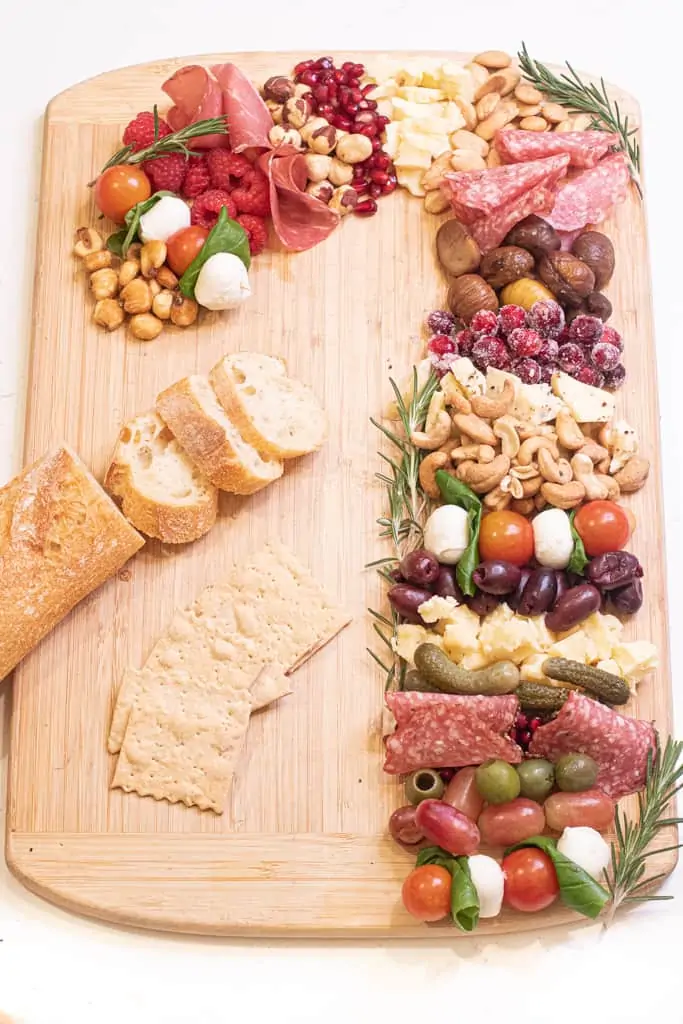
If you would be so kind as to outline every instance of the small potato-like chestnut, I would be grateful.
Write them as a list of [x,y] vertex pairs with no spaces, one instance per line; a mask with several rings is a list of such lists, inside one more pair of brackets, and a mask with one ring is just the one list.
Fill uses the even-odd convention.
[[597,231],[586,231],[575,240],[571,248],[572,253],[593,271],[595,278],[595,290],[600,291],[607,286],[613,274],[615,265],[615,256],[613,244],[607,236]]
[[488,251],[482,258],[479,269],[480,275],[495,289],[501,288],[512,282],[528,275],[534,270],[534,259],[530,252],[518,246],[507,245]]
[[527,250],[537,259],[545,254],[558,250],[561,245],[561,240],[555,228],[540,217],[534,215],[530,215],[518,223],[508,234],[504,244],[518,246]]
[[[445,221],[440,227],[436,236],[437,255],[442,266],[447,273],[454,277],[472,273],[478,269],[481,258],[481,253],[479,247],[467,230],[456,218]],[[440,190],[435,190],[437,197],[441,195]],[[446,207],[441,207],[441,211],[449,206],[446,201]]]
[[561,251],[556,251],[543,256],[538,263],[538,272],[541,279],[554,294],[559,301],[570,306],[579,306],[584,298],[595,289],[595,277],[593,271],[572,253]]
[[480,276],[476,274],[464,274],[453,281],[448,291],[447,304],[453,314],[468,323],[479,310],[486,309],[495,311],[500,307],[496,294],[489,284]]

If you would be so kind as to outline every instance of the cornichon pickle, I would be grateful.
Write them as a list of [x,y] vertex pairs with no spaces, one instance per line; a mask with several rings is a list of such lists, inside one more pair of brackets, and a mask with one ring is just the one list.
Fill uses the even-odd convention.
[[543,663],[542,671],[550,678],[581,687],[600,698],[603,702],[613,705],[622,705],[627,703],[631,695],[630,689],[625,680],[620,677],[597,668],[573,660],[560,658],[549,658]]
[[434,692],[434,687],[415,669],[410,669],[406,671],[403,684],[403,691]]
[[518,668],[512,662],[502,661],[480,670],[474,671],[465,670],[450,660],[440,648],[433,644],[426,643],[417,647],[414,657],[415,665],[420,675],[435,689],[442,692],[467,695],[497,695],[511,693],[518,687],[520,678]]
[[559,711],[569,697],[569,689],[555,687],[539,683],[527,682],[521,682],[516,691],[522,711]]

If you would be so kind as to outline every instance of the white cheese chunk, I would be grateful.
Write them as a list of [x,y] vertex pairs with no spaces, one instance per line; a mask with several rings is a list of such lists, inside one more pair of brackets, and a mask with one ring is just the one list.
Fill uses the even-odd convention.
[[184,200],[174,196],[164,196],[145,213],[141,215],[138,229],[141,240],[145,243],[155,240],[166,241],[174,233],[190,225],[190,208]]
[[471,877],[479,899],[480,908],[479,913],[480,918],[489,918],[497,916],[501,909],[504,889],[504,876],[501,865],[493,858],[479,853],[469,857],[468,861]]

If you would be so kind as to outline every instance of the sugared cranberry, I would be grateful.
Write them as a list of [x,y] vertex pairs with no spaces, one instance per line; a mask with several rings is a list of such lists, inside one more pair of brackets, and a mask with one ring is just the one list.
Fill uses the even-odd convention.
[[429,339],[428,344],[428,351],[439,356],[455,353],[456,349],[456,345],[454,340],[450,335],[440,334],[436,334]]
[[543,364],[556,363],[559,350],[559,345],[556,339],[552,338],[544,338],[542,341],[542,346],[536,357],[539,362]]
[[558,364],[563,371],[569,374],[574,374],[586,364],[586,357],[583,349],[577,343],[569,342],[559,347],[558,356]]
[[571,341],[577,344],[589,347],[599,341],[604,327],[603,323],[599,318],[585,314],[580,314],[574,318],[569,326],[568,336]]
[[472,360],[479,370],[484,372],[490,367],[503,370],[509,368],[510,358],[505,345],[502,340],[493,335],[484,335],[475,340],[471,350],[471,356]]
[[451,312],[443,310],[435,310],[428,314],[426,321],[426,325],[429,330],[435,334],[447,335],[451,335],[455,330],[457,323],[456,319]]
[[626,370],[622,364],[619,364],[606,374],[605,373],[604,387],[610,390],[618,390],[623,384],[626,378]]
[[544,337],[557,338],[565,325],[565,319],[564,312],[561,306],[553,300],[540,300],[532,305],[527,318],[528,325]]
[[470,356],[471,354],[475,339],[471,330],[467,328],[458,331],[455,338],[459,353],[463,356]]
[[485,335],[494,335],[498,328],[498,318],[496,313],[490,310],[480,310],[474,314],[470,322],[470,329],[476,337],[481,337]]
[[507,343],[513,355],[517,357],[534,357],[540,352],[543,345],[543,340],[540,334],[535,330],[528,328],[516,328],[508,334]]
[[600,336],[599,341],[605,343],[613,345],[621,353],[624,347],[623,337],[612,327],[608,325],[605,325]]
[[604,375],[595,368],[591,366],[586,365],[579,370],[575,375],[576,380],[588,385],[600,388],[604,386]]
[[619,363],[620,353],[618,347],[606,342],[602,341],[594,345],[590,353],[590,360],[593,365],[602,372],[609,372]]
[[521,307],[513,304],[509,304],[501,307],[498,313],[499,327],[502,333],[507,336],[512,331],[518,328],[522,328],[526,326],[526,311]]
[[559,367],[554,363],[548,363],[540,364],[541,376],[540,383],[551,384],[552,382],[553,375],[558,372]]
[[358,215],[363,216],[370,216],[375,214],[378,208],[375,199],[369,198],[358,203],[355,208],[354,212]]
[[525,357],[514,361],[512,365],[512,372],[521,379],[524,383],[531,384],[540,383],[542,374],[540,365],[533,358]]

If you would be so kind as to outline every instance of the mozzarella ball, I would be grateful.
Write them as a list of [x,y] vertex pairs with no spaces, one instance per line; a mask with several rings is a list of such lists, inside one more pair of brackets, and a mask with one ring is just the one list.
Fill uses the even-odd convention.
[[166,241],[173,233],[190,225],[190,209],[186,202],[179,198],[171,196],[164,196],[147,212],[140,217],[139,228],[139,236],[144,243],[154,240]]
[[566,512],[557,508],[552,508],[542,512],[532,520],[532,526],[534,537],[535,557],[541,566],[559,570],[566,568],[570,560],[574,545],[569,518]]
[[454,565],[459,561],[468,545],[470,537],[470,529],[467,514],[463,508],[450,504],[444,504],[433,511],[425,525],[423,539],[423,547],[435,556],[441,564]]
[[558,841],[557,848],[562,854],[585,870],[590,875],[598,881],[602,880],[603,872],[608,866],[611,860],[610,847],[601,834],[591,827],[567,827]]
[[488,918],[497,916],[501,909],[504,889],[504,875],[500,865],[494,858],[484,855],[476,854],[468,858],[468,863],[473,883],[478,895],[480,906],[480,918]]
[[235,308],[251,296],[251,291],[246,267],[240,258],[231,253],[221,252],[209,257],[200,270],[195,287],[195,298],[200,305],[212,310],[225,310]]

